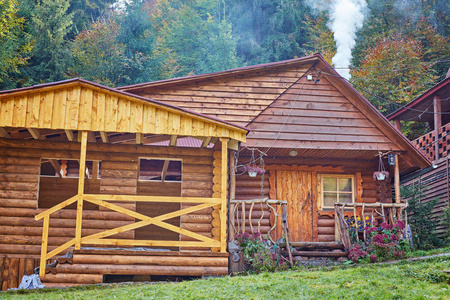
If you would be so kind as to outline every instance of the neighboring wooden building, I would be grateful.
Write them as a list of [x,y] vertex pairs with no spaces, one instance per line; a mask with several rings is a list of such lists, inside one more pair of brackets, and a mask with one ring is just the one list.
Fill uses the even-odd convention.
[[[188,109],[247,127],[250,131],[245,144],[241,143],[239,151],[234,155],[237,166],[247,165],[252,159],[252,153],[258,158],[261,152],[267,174],[250,179],[247,174],[242,174],[242,168],[233,168],[230,189],[230,198],[244,200],[266,198],[287,201],[287,215],[290,232],[290,242],[324,242],[339,239],[335,226],[335,201],[358,203],[372,204],[382,200],[392,202],[389,188],[382,190],[372,177],[373,173],[378,170],[378,153],[394,153],[397,157],[397,168],[391,167],[389,173],[395,175],[397,184],[400,173],[404,174],[429,166],[430,162],[361,95],[336,73],[330,65],[318,54],[308,57],[208,74],[133,85],[119,88],[124,91]],[[236,223],[230,224],[233,230],[238,227],[237,220],[246,219],[246,230],[251,230],[248,217],[251,212],[254,231],[258,224],[261,231],[266,234],[274,224],[274,214],[270,215],[268,206],[264,204],[247,205],[245,210],[230,208],[233,213],[230,217]],[[282,238],[281,225],[271,233],[274,239]],[[400,201],[399,186],[396,185],[397,200]],[[233,171],[240,174],[233,179]],[[348,215],[355,213],[351,210],[344,213]],[[384,165],[388,166],[384,156]],[[341,189],[335,187],[341,183]]]
[[[17,286],[23,274],[32,273],[34,268],[40,265],[41,279],[48,286],[64,286],[103,282],[111,275],[194,276],[227,274],[226,225],[227,167],[228,147],[235,147],[238,142],[245,142],[247,129],[187,110],[78,79],[0,92],[0,273],[2,290]],[[200,148],[177,147],[177,139],[187,137],[201,139]],[[60,262],[69,261],[73,264],[60,264],[56,267],[45,267],[47,260],[73,250],[73,258],[59,258]],[[111,250],[111,247],[129,248],[134,247],[152,247],[154,251]],[[167,145],[151,146],[165,140]],[[86,246],[106,249],[87,249]]]
[[[449,177],[450,143],[450,103],[448,100],[450,97],[450,70],[445,79],[431,88],[402,108],[388,116],[388,119],[393,121],[398,130],[402,130],[400,121],[410,121],[425,122],[429,124],[430,132],[416,139],[412,142],[429,160],[433,161],[433,166],[423,170],[402,177],[402,184],[406,186],[415,185],[422,189],[420,201],[427,202],[439,197],[439,200],[433,211],[433,219],[442,220],[444,216],[444,209],[450,207],[450,181]],[[446,229],[444,224],[440,223],[437,228],[437,232],[442,238],[446,237]]]

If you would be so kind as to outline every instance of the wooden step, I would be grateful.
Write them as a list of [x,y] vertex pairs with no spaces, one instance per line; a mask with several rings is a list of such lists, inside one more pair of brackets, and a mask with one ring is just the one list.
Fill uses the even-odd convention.
[[[296,251],[291,253],[294,256],[317,257],[344,257],[348,256],[349,253],[347,252],[339,251],[339,252],[319,251]],[[286,256],[288,255],[287,251],[283,251],[282,253],[285,257]]]
[[[300,250],[325,249],[344,249],[343,243],[339,242],[291,242],[290,245],[294,248]],[[279,246],[283,247],[286,247],[286,243],[284,243]]]

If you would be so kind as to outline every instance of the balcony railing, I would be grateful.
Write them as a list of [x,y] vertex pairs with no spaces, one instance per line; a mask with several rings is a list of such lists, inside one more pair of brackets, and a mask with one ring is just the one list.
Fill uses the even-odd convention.
[[[436,160],[435,155],[435,133],[436,132],[432,131],[428,133],[412,141],[412,142],[426,157],[432,161]],[[439,146],[439,154],[438,158],[440,159],[449,155],[450,149],[450,123],[449,123],[439,128],[438,140],[437,142]]]

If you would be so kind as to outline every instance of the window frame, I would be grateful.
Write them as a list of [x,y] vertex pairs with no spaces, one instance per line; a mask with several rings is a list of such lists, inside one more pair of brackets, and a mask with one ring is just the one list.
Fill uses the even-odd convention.
[[181,183],[183,180],[183,159],[175,158],[171,158],[163,157],[165,158],[159,157],[139,157],[138,160],[138,173],[137,180],[143,182],[162,182],[162,179],[158,180],[150,179],[141,179],[141,160],[151,160],[170,161],[179,161],[180,163],[180,181],[170,180],[166,180],[163,182],[174,182]]
[[[333,191],[324,191],[324,184],[323,182],[324,178],[336,178],[351,179],[352,183],[351,185],[352,189],[351,193],[352,197],[351,196],[352,200],[351,203],[355,203],[355,199],[356,185],[355,175],[353,174],[319,174],[320,190],[320,205],[322,210],[325,209],[334,209],[334,206],[329,206],[325,205],[324,200],[324,194],[327,192],[335,192]],[[337,197],[337,201],[339,204],[339,194],[342,193],[347,194],[351,194],[348,192],[341,192],[338,190],[336,190]],[[337,186],[339,186],[339,182],[337,182]]]

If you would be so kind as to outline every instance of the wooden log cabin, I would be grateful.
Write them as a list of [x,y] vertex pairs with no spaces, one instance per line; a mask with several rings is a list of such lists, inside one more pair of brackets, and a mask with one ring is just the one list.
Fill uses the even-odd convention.
[[[210,74],[192,76],[133,85],[119,88],[124,91],[188,109],[246,127],[250,130],[247,139],[231,157],[230,198],[243,202],[253,199],[274,199],[287,202],[287,218],[289,229],[289,241],[300,244],[305,243],[324,243],[339,240],[335,223],[335,202],[347,203],[350,210],[345,210],[344,214],[361,216],[362,204],[392,203],[394,198],[400,204],[399,176],[430,165],[430,161],[421,153],[373,106],[332,68],[319,53],[312,56],[279,62],[247,67]],[[281,225],[272,230],[277,215],[277,223],[281,218],[281,211],[274,212],[267,203],[249,203],[239,206],[232,201],[230,207],[230,241],[236,232],[258,230],[264,234],[270,231],[273,241],[282,238]],[[373,173],[379,169],[379,153],[382,153],[382,163],[391,175],[384,187],[373,180]],[[250,178],[243,167],[256,164],[266,170],[265,174]],[[387,154],[395,154],[395,166],[387,165]],[[395,187],[395,198],[391,194],[391,177]],[[369,214],[374,208],[367,208]]]
[[432,212],[432,218],[437,222],[436,233],[443,239],[447,238],[446,226],[440,221],[444,219],[444,210],[450,206],[450,180],[449,175],[450,145],[449,141],[450,125],[450,105],[448,101],[450,94],[450,69],[445,79],[423,93],[404,107],[394,112],[388,116],[388,119],[394,122],[395,126],[398,130],[402,130],[401,121],[413,121],[417,122],[428,123],[429,132],[413,140],[412,143],[431,161],[433,161],[433,166],[401,177],[402,184],[408,187],[413,186],[421,190],[419,197],[421,202],[425,203],[439,197],[439,199]]
[[[188,276],[221,275],[228,273],[227,233],[230,242],[238,230],[259,231],[275,240],[282,238],[281,223],[281,205],[286,207],[290,242],[322,247],[324,243],[340,240],[335,223],[336,203],[350,207],[341,211],[347,215],[365,212],[363,205],[392,201],[389,180],[383,189],[371,177],[378,170],[379,154],[396,154],[396,165],[388,169],[395,179],[396,201],[400,202],[398,175],[429,166],[429,161],[366,100],[333,70],[334,69],[318,54],[309,57],[206,74],[147,83],[113,89],[77,79],[16,90],[0,92],[0,214],[0,257],[2,288],[16,287],[20,277],[39,265],[41,278],[48,287],[105,282],[115,276]],[[260,166],[266,172],[250,178],[246,169]],[[58,256],[56,266],[46,265]],[[60,255],[73,252],[73,257]]]
[[[240,126],[184,109],[120,91],[79,79],[2,92],[0,96],[0,281],[2,290],[19,286],[22,275],[33,273],[35,267],[40,266],[40,278],[46,286],[65,286],[106,282],[115,276],[126,276],[128,281],[133,276],[189,276],[224,275],[228,273],[228,256],[226,246],[227,182],[228,148],[237,149],[238,142],[245,142],[248,130]],[[53,260],[58,257],[58,266],[45,265]],[[74,255],[61,257],[69,252]]]

